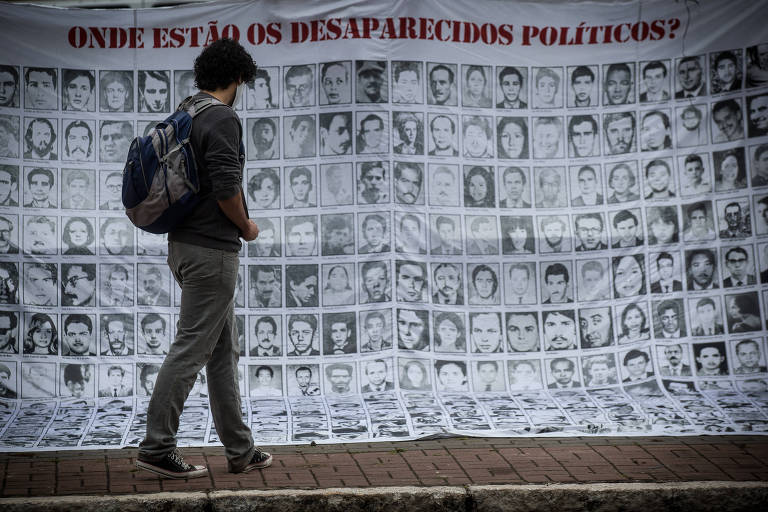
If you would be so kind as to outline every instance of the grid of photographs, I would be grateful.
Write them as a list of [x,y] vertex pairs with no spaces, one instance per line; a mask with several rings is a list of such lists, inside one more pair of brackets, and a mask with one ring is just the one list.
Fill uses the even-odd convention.
[[[768,430],[768,352],[765,309],[768,298],[768,43],[658,60],[536,67],[507,62],[477,64],[431,60],[347,60],[261,66],[237,108],[246,150],[241,184],[261,236],[242,247],[234,300],[240,345],[239,380],[244,412],[258,441],[274,443],[409,438],[444,432],[538,434],[760,432]],[[148,398],[174,335],[181,293],[166,263],[167,239],[135,229],[124,215],[121,200],[122,164],[133,136],[146,136],[182,99],[197,93],[191,69],[102,69],[96,61],[81,69],[29,65],[6,58],[0,65],[0,448],[58,448],[137,444],[143,436]],[[206,374],[202,368],[181,419],[180,445],[218,443],[208,408]]]

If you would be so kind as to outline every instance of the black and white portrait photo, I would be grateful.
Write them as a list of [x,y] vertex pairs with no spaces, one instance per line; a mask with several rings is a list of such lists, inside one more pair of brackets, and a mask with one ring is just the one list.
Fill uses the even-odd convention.
[[270,308],[281,307],[282,303],[282,274],[280,265],[249,265],[248,284],[248,303],[250,308]]
[[395,280],[396,300],[399,302],[426,302],[429,293],[429,289],[428,285],[429,281],[426,263],[406,260],[395,260]]
[[336,362],[324,365],[324,371],[325,381],[324,385],[325,393],[329,395],[348,395],[357,393],[357,377],[354,363],[348,363]]
[[99,210],[125,210],[122,201],[122,173],[119,171],[101,171],[99,174]]
[[424,169],[423,164],[415,162],[398,161],[394,162],[393,173],[393,184],[395,196],[395,202],[400,204],[419,205],[423,205],[425,200],[424,181]]
[[709,54],[709,63],[711,91],[714,94],[724,92],[729,92],[741,90],[743,78],[743,53],[741,49],[736,49],[717,52],[713,52]]
[[314,184],[318,182],[315,173],[315,165],[303,166],[285,167],[283,180],[285,193],[284,204],[284,208],[288,209],[314,207],[317,206],[317,188]]
[[355,190],[352,163],[334,163],[320,165],[321,185],[321,204],[324,206],[334,206],[351,205],[354,201],[354,192]]
[[284,108],[291,108],[308,107],[316,105],[315,76],[315,64],[303,64],[305,65],[283,66],[284,80]]
[[459,255],[463,254],[463,246],[461,238],[461,220],[459,215],[437,215],[433,214],[429,216],[431,229],[430,234],[430,253],[434,255]]
[[96,263],[61,263],[61,276],[62,306],[73,306],[80,307],[91,306],[96,306]]
[[111,313],[100,315],[99,323],[100,327],[100,354],[103,356],[126,356],[134,354],[134,318],[132,314],[124,313]]
[[301,364],[299,365],[286,365],[286,374],[288,395],[297,396],[313,396],[320,395],[319,364]]
[[138,111],[142,113],[169,113],[171,98],[170,72],[157,70],[139,70],[138,73],[137,85]]
[[560,117],[533,117],[532,122],[533,158],[544,159],[561,158],[565,156],[565,143],[563,137],[563,119]]
[[706,55],[699,55],[697,56],[687,56],[675,59],[676,78],[675,97],[677,99],[693,98],[707,95]]
[[436,114],[431,113],[428,115],[429,127],[429,137],[427,141],[427,150],[429,156],[458,156],[458,150],[459,144],[457,132],[458,120],[458,115],[444,113]]
[[646,302],[633,302],[623,306],[618,306],[614,308],[616,315],[615,323],[618,342],[621,345],[650,339],[650,317],[648,313],[648,306]]
[[560,67],[532,67],[532,107],[539,109],[561,108],[563,105],[563,69]]
[[569,168],[571,191],[571,206],[575,207],[603,205],[604,201],[603,185],[601,169],[599,164],[592,164],[590,165],[572,166]]
[[570,261],[563,262],[543,262],[540,264],[541,292],[542,304],[555,304],[570,303],[574,302],[574,284],[572,281],[572,266]]
[[248,169],[247,173],[248,175],[247,192],[252,204],[252,208],[261,210],[268,209],[276,209],[280,208],[281,202],[279,168],[269,168]]
[[100,241],[99,254],[107,256],[124,255],[133,255],[135,252],[134,235],[134,227],[127,218],[114,217],[100,218]]
[[617,369],[615,363],[614,354],[601,354],[582,357],[582,369],[584,377],[584,385],[587,387],[599,387],[612,385],[618,383]]
[[458,175],[458,166],[447,164],[430,164],[429,169],[429,204],[435,206],[459,206],[459,195],[460,187]]
[[[20,330],[19,327],[19,313],[5,310],[0,311],[0,330],[5,333],[0,334],[0,354],[19,354],[19,342],[18,344]],[[1,274],[3,269],[0,269]]]
[[248,317],[250,327],[248,339],[249,347],[248,354],[252,357],[277,357],[283,355],[282,315],[252,315]]
[[599,97],[598,86],[599,82],[598,75],[599,71],[596,65],[582,65],[578,66],[567,66],[569,88],[567,88],[567,105],[569,108],[580,107],[595,107],[599,105]]
[[638,63],[641,75],[639,83],[639,99],[640,103],[649,103],[667,101],[671,98],[670,69],[670,60],[655,60],[653,61],[646,61]]
[[58,160],[58,119],[39,117],[34,118],[24,117],[24,151],[23,155],[25,159],[42,160]]
[[388,112],[362,112],[358,111],[356,114],[356,140],[355,142],[356,154],[384,154],[389,153],[389,117]]
[[734,369],[734,373],[740,375],[747,375],[768,372],[766,365],[766,352],[761,339],[745,339],[744,340],[731,342],[731,359]]
[[[279,117],[262,117],[260,118],[247,118],[247,147],[249,160],[267,160],[278,159],[280,156],[280,142]],[[304,118],[308,118],[306,130],[315,130],[310,116],[296,116],[292,119]],[[284,120],[284,125],[289,122],[287,116]],[[311,144],[314,145],[314,139]]]
[[541,375],[541,362],[535,359],[533,360],[519,360],[507,361],[508,368],[509,386],[510,391],[523,391],[538,390],[542,388]]
[[137,348],[137,354],[142,355],[167,355],[170,346],[171,328],[169,316],[166,314],[153,313],[138,313],[138,330],[139,334]]
[[537,303],[537,284],[536,265],[532,262],[518,262],[514,263],[505,263],[503,271],[504,279],[504,303],[508,305],[523,304],[532,305]]
[[387,60],[382,61],[355,61],[356,77],[357,75],[355,99],[357,103],[387,103],[389,96],[387,69]]
[[626,162],[621,162],[606,167],[607,175],[608,195],[607,204],[614,204],[632,201],[636,201],[640,199],[640,181],[638,177],[636,161],[628,161]]
[[675,206],[648,206],[645,211],[648,230],[647,233],[647,241],[648,245],[659,245],[670,244],[679,242],[680,236],[680,230],[677,210]]
[[603,114],[603,129],[605,136],[603,146],[605,155],[617,155],[635,152],[637,147],[635,113],[633,112],[619,112],[613,113]]
[[95,138],[96,130],[94,121],[76,120],[64,119],[62,122],[63,133],[62,146],[62,160],[71,161],[94,161],[96,152],[95,147]]
[[330,105],[347,104],[351,103],[352,85],[351,61],[334,61],[323,63],[320,67],[320,75],[319,79],[320,85],[320,105]]
[[655,294],[667,294],[673,292],[678,292],[683,290],[682,277],[682,264],[679,252],[675,251],[652,252],[649,256],[650,293]]
[[711,110],[711,121],[712,143],[720,143],[740,140],[744,138],[745,134],[744,127],[744,117],[743,103],[740,98],[730,98],[713,103]]
[[424,118],[423,114],[414,112],[393,112],[393,151],[395,154],[408,155],[424,155]]
[[93,398],[95,394],[96,376],[94,364],[65,363],[61,363],[59,371],[60,378],[59,383],[59,396],[67,398]]
[[618,354],[622,369],[622,382],[626,384],[647,380],[655,375],[653,363],[650,356],[650,349],[646,347],[642,347],[629,350]]
[[747,188],[747,176],[745,152],[743,146],[731,149],[712,152],[713,167],[715,178],[714,183],[716,192],[726,192]]
[[[316,128],[314,115],[306,115],[288,116],[283,117],[283,144],[284,148],[283,157],[286,159],[305,158],[314,157],[316,153]],[[270,158],[280,158],[276,147]],[[267,143],[263,139],[262,143]],[[263,155],[268,156],[268,152]],[[279,141],[276,146],[279,147]]]
[[607,106],[629,104],[635,103],[635,64],[632,62],[615,63],[602,66],[603,88],[603,105]]
[[568,117],[567,133],[568,137],[568,156],[579,158],[600,156],[600,135],[598,115],[577,115]]
[[[30,362],[25,361],[21,365],[21,394],[19,395],[22,399],[29,398],[52,398],[55,396],[56,374],[56,363]],[[15,382],[15,379],[10,382]]]
[[100,288],[99,292],[100,306],[104,307],[117,306],[134,306],[133,297],[135,287],[134,266],[130,264],[114,263],[116,264],[100,264],[99,268],[100,276]]
[[711,297],[688,298],[688,310],[690,317],[691,335],[697,337],[721,335],[725,333],[723,321],[721,299],[717,296]]
[[286,265],[285,290],[285,307],[292,308],[316,307],[319,305],[318,288],[318,265],[314,264],[304,264],[302,265]]
[[468,305],[500,305],[501,288],[499,281],[499,265],[496,263],[483,263],[479,264],[467,264],[468,294]]
[[133,387],[133,369],[131,364],[120,363],[116,362],[99,364],[99,384],[98,397],[126,397],[133,396],[134,392]]
[[579,377],[579,369],[576,362],[578,360],[574,357],[558,357],[551,359],[546,359],[544,363],[547,375],[547,387],[550,389],[570,389],[582,386]]
[[392,322],[391,310],[359,311],[359,328],[360,352],[378,352],[392,348]]
[[34,110],[56,110],[58,106],[58,74],[56,68],[34,67],[24,67],[24,94],[25,100],[24,105],[25,109]]
[[469,327],[470,349],[470,353],[488,354],[504,352],[502,317],[501,313],[493,312],[471,312],[469,315]]
[[508,255],[521,254],[531,254],[535,252],[535,240],[536,236],[533,224],[533,218],[530,216],[506,216],[502,215],[500,218],[500,231],[502,254]]
[[449,312],[433,312],[434,338],[435,352],[460,353],[467,353],[467,344],[465,330],[466,321],[464,313]]
[[40,167],[24,167],[25,180],[24,184],[23,203],[24,207],[31,208],[56,208],[58,203],[57,198],[58,181],[57,176],[58,172],[56,168]]
[[268,258],[279,257],[282,255],[282,240],[280,228],[280,218],[276,217],[260,217],[254,219],[259,228],[259,236],[254,240],[248,243],[248,257]]
[[502,208],[531,208],[531,189],[530,168],[526,167],[509,166],[509,167],[499,167],[499,178],[501,182],[499,188],[499,206]]
[[611,247],[615,249],[642,246],[644,243],[644,235],[641,210],[638,208],[609,212],[609,218],[611,229]]
[[284,217],[284,225],[286,256],[291,257],[306,257],[318,255],[318,224],[316,216],[306,216]]
[[16,215],[4,214],[0,216],[0,254],[19,254],[19,241],[18,216]]
[[[333,156],[350,155],[353,153],[352,148],[353,143],[352,138],[353,129],[351,112],[336,112],[332,113],[320,113],[320,156]],[[289,138],[286,138],[286,158],[291,158],[292,152],[288,151],[288,147]],[[306,154],[298,156],[314,156],[314,145],[313,146],[312,155]],[[314,144],[314,133],[312,133],[312,140]]]
[[760,305],[757,292],[744,292],[740,293],[725,295],[725,308],[728,331],[731,334],[760,331],[764,325],[761,319]]
[[3,64],[0,67],[0,106],[8,108],[18,108],[20,103],[20,78],[19,67]]
[[680,194],[684,197],[697,195],[712,192],[712,182],[713,184],[709,162],[709,155],[706,153],[689,153],[688,155],[678,156],[677,164],[678,174],[680,182]]
[[354,305],[356,284],[355,277],[355,269],[353,263],[322,264],[321,279],[322,302],[323,306]]
[[248,365],[250,397],[279,397],[283,395],[282,386],[282,366],[278,365]]
[[397,253],[426,254],[427,228],[423,214],[395,212],[395,248]]
[[698,343],[692,344],[696,371],[696,375],[702,377],[708,377],[729,375],[727,360],[726,346],[724,342],[708,342],[706,343]]
[[392,61],[392,103],[397,104],[416,104],[423,103],[423,94],[424,84],[422,80],[423,74],[423,64],[418,61]]
[[613,320],[610,307],[605,307],[583,308],[578,310],[579,318],[579,325],[581,345],[581,349],[588,349],[606,347],[614,344],[614,339]]
[[23,244],[25,254],[38,255],[53,255],[57,254],[57,234],[58,230],[56,217],[39,215],[25,216],[23,218],[24,225]]
[[407,350],[418,351],[430,351],[430,330],[429,311],[398,308],[395,310],[398,348]]
[[[197,93],[198,91],[194,83],[194,72],[191,70],[176,70],[173,72],[174,80],[174,100],[173,105],[177,105],[187,98]],[[257,71],[257,76],[256,80],[258,80],[259,73]]]
[[287,325],[288,343],[287,348],[289,357],[294,357],[315,356],[320,355],[319,344],[319,319],[318,315],[312,314],[293,314],[287,316]]
[[645,258],[643,254],[628,255],[620,256],[614,256],[612,261],[614,292],[614,298],[624,298],[647,294]]
[[105,120],[100,121],[99,150],[99,162],[106,163],[124,163],[127,156],[129,147],[134,135],[133,121]]
[[751,138],[764,136],[768,134],[768,94],[760,94],[762,95],[749,96],[747,100],[748,126],[748,136]]
[[357,190],[358,204],[382,204],[390,202],[390,187],[389,162],[385,161],[372,161],[357,163]]
[[461,69],[462,77],[462,107],[489,108],[493,107],[492,86],[492,70],[491,66],[472,65],[462,65]]
[[757,284],[754,262],[751,245],[744,245],[721,248],[721,269],[723,269],[723,288],[729,288],[740,287]]
[[154,306],[170,306],[170,275],[169,268],[165,265],[160,265],[145,263],[138,263],[137,273],[138,277],[137,298],[137,305]]
[[0,156],[7,158],[18,158],[20,154],[20,139],[19,116],[4,115],[0,115]]
[[357,345],[357,330],[355,312],[335,312],[333,313],[324,313],[322,318],[323,322],[323,355],[334,355],[355,354],[358,352]]
[[580,252],[603,250],[608,248],[608,240],[605,219],[603,213],[586,213],[576,214],[573,216],[575,251]]
[[492,255],[499,254],[499,234],[496,216],[491,215],[469,216],[465,216],[465,225],[467,232],[466,246],[468,255]]
[[708,110],[706,105],[702,104],[693,104],[683,107],[676,107],[676,141],[677,147],[682,148],[706,145],[709,140],[709,131]]
[[449,63],[439,63],[427,62],[427,102],[429,105],[450,106],[457,106],[458,100],[458,84],[457,80],[458,72],[458,65]]
[[[464,287],[463,266],[458,263],[441,262],[443,263],[432,263],[431,267],[432,297],[432,302],[436,304],[453,305],[463,305],[465,296]],[[424,289],[428,288],[425,282]]]
[[95,208],[96,200],[96,190],[95,171],[91,169],[61,169],[61,182],[62,186],[61,195],[61,208],[68,209],[89,210]]
[[640,138],[640,150],[645,152],[660,151],[672,148],[672,133],[670,117],[670,112],[666,109],[661,109],[657,110],[645,111],[640,113],[640,128],[639,132]]
[[[357,232],[359,233],[358,244],[358,253],[363,254],[389,252],[391,249],[391,230],[389,218],[389,214],[375,213],[370,213],[366,214],[360,213],[358,216],[358,221]],[[351,234],[346,238],[351,238]],[[355,253],[353,251],[348,254]]]
[[99,72],[99,84],[100,96],[99,107],[101,112],[134,112],[134,76],[133,71],[102,71]]
[[719,229],[719,238],[723,240],[744,238],[752,235],[751,216],[749,201],[746,197],[735,198],[719,200],[716,203],[716,212]]
[[386,302],[391,301],[391,286],[392,288],[390,266],[388,261],[367,261],[359,264],[360,288],[360,304]]
[[608,266],[608,260],[604,258],[584,260],[576,261],[576,277],[578,281],[577,287],[579,294],[579,301],[592,301],[609,299],[611,297],[610,272]]
[[[568,215],[547,215],[539,216],[536,221],[539,232],[539,252],[543,254],[546,253],[555,253],[570,252],[573,247],[573,238],[569,224],[569,220]],[[534,252],[532,240],[536,236],[533,230],[528,230],[527,222],[525,221],[526,217],[509,217],[512,222],[512,226],[515,230],[517,237],[509,238],[515,247],[520,247],[522,243],[522,230],[525,229],[528,234],[526,243],[522,248],[524,252]],[[509,228],[504,232],[509,237]]]
[[655,339],[659,340],[684,338],[687,334],[687,323],[684,302],[682,299],[665,299],[652,302],[653,333]]
[[26,312],[24,316],[25,321],[24,336],[22,341],[23,347],[23,354],[27,355],[50,356],[57,356],[59,352],[58,318],[57,314],[35,313]]
[[465,115],[462,118],[462,142],[463,156],[466,158],[493,158],[494,152],[495,140],[493,136],[493,118],[489,116]]
[[534,189],[536,201],[535,208],[563,208],[567,206],[567,194],[568,182],[564,167],[534,167],[535,184]]

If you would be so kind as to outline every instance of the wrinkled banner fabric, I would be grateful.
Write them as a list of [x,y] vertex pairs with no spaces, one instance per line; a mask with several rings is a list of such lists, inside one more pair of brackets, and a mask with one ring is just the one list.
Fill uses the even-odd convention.
[[[761,1],[529,3],[477,0],[446,2],[247,2],[132,11],[70,10],[4,5],[0,14],[0,426],[0,450],[134,447],[144,435],[147,403],[160,365],[174,336],[180,293],[166,265],[167,241],[131,227],[120,205],[122,163],[133,136],[145,134],[195,88],[191,68],[202,47],[219,37],[236,37],[251,53],[261,69],[238,106],[247,150],[242,186],[262,236],[243,246],[235,300],[239,334],[242,410],[259,444],[407,439],[454,434],[485,436],[682,434],[764,432],[768,427],[765,310],[768,293],[768,31]],[[218,444],[202,372],[185,407],[178,433],[181,446]]]

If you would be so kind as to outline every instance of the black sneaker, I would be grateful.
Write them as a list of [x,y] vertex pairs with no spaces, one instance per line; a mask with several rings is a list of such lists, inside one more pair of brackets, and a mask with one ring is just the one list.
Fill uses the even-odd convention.
[[163,459],[156,463],[141,460],[137,460],[136,465],[139,469],[143,469],[154,473],[166,478],[177,479],[199,478],[208,475],[208,469],[204,466],[195,466],[186,463],[177,448],[172,451]]
[[263,451],[259,448],[255,448],[255,450],[251,460],[244,468],[236,472],[241,473],[246,473],[251,471],[255,469],[261,469],[269,467],[272,463],[273,459],[271,454]]

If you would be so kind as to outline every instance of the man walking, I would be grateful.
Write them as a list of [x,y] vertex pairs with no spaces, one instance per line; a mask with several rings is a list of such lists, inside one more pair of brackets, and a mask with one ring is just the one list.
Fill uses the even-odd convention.
[[195,84],[201,92],[193,98],[213,97],[225,105],[211,106],[194,119],[190,140],[196,156],[200,182],[199,203],[189,215],[169,233],[169,266],[182,291],[177,333],[158,375],[147,413],[147,433],[139,448],[137,467],[171,478],[194,478],[208,475],[208,468],[186,464],[176,447],[176,435],[183,406],[203,365],[207,368],[210,404],[217,431],[224,446],[229,472],[239,473],[267,467],[273,462],[271,455],[255,447],[250,430],[242,420],[237,371],[239,349],[234,310],[234,293],[238,272],[238,252],[241,247],[240,237],[250,242],[258,236],[258,226],[247,216],[247,208],[241,187],[244,155],[240,153],[242,130],[240,120],[232,109],[246,84],[254,79],[257,67],[244,48],[231,39],[220,39],[203,50],[194,63]]

